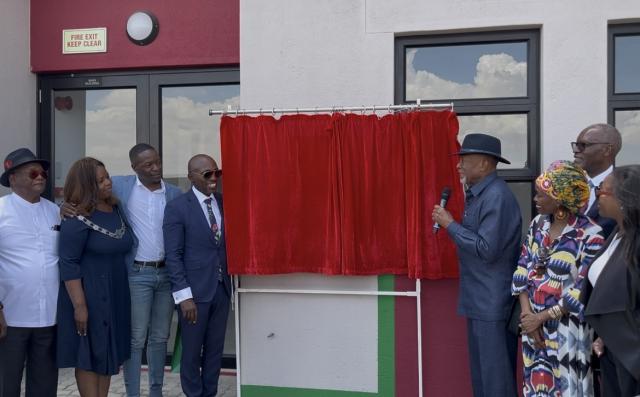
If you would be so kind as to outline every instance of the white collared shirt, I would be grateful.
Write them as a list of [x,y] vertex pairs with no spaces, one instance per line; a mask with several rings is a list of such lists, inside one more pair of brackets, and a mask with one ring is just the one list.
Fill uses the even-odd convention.
[[4,316],[9,326],[34,328],[51,326],[56,323],[57,296],[60,282],[58,268],[58,231],[53,228],[59,224],[59,208],[53,203],[43,198],[37,203],[31,203],[13,193],[0,198],[0,300],[4,306]]
[[217,202],[213,194],[206,196],[194,187],[192,189],[198,200],[203,211],[205,217],[210,227],[211,227],[211,223],[209,217],[207,205],[204,200],[211,198],[211,204],[215,219],[217,224],[220,229],[222,229],[221,218],[221,214],[217,204]]
[[595,286],[600,275],[602,271],[612,255],[615,251],[619,244],[620,238],[618,234],[616,234],[611,242],[604,252],[592,263],[589,269],[588,274],[589,281],[593,287]]
[[158,261],[163,260],[165,256],[162,223],[163,225],[164,210],[166,205],[165,184],[161,180],[161,188],[154,191],[150,190],[142,184],[140,180],[136,176],[136,181],[127,204],[128,216],[132,228],[139,241],[138,249],[136,253],[135,260],[144,262],[149,261]]
[[590,192],[589,203],[587,208],[585,214],[590,210],[596,199],[595,188],[599,186],[607,176],[613,172],[613,166],[610,166],[609,168],[600,174],[592,178],[588,176],[588,179],[594,187],[590,188]]
[[[211,198],[211,204],[213,213],[219,228],[221,230],[223,226],[221,222],[222,218],[217,202],[213,194],[209,196],[207,196],[202,193],[193,186],[192,185],[192,189],[200,205],[206,220],[210,227],[211,226],[207,206],[205,202],[206,199]],[[188,287],[181,290],[172,293],[176,304],[178,304],[184,301],[193,297],[190,287]]]

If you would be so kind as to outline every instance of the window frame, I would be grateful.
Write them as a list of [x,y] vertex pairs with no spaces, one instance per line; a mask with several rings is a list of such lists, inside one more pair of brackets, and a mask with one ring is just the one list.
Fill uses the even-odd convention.
[[[540,88],[541,84],[540,67],[540,29],[524,29],[483,32],[472,32],[445,34],[396,35],[394,47],[394,99],[396,104],[410,104],[418,101],[406,101],[406,50],[410,48],[432,46],[447,46],[523,42],[527,42],[527,97],[509,97],[466,99],[444,99],[436,101],[428,100],[430,102],[447,102],[452,103],[457,116],[497,115],[508,114],[527,114],[527,136],[526,163],[524,168],[499,169],[497,174],[509,183],[529,183],[531,194],[528,211],[523,212],[535,216],[535,209],[533,201],[535,178],[540,174],[540,152],[541,148],[540,119]],[[523,237],[528,229],[529,219],[523,219]],[[509,153],[504,153],[505,157],[509,159]]]
[[[160,96],[162,87],[179,86],[212,85],[240,84],[240,72],[238,67],[228,66],[229,67],[193,69],[165,69],[100,72],[67,73],[53,74],[43,73],[38,75],[37,84],[38,95],[36,144],[38,153],[44,158],[52,161],[52,171],[55,166],[54,124],[54,117],[52,109],[53,93],[59,90],[81,90],[131,88],[136,88],[136,143],[148,143],[157,148],[162,159],[163,152],[162,148],[161,101]],[[53,200],[53,187],[49,178],[44,196]],[[87,82],[97,82],[97,84],[88,84]]]
[[607,117],[608,123],[615,126],[615,115],[616,111],[640,111],[640,92],[632,93],[615,93],[615,38],[621,36],[640,36],[640,23],[630,23],[628,24],[611,24],[608,26],[607,41],[608,44],[607,53]]
[[[539,175],[540,165],[540,122],[539,118],[540,94],[540,33],[538,29],[524,29],[484,32],[455,33],[451,34],[399,35],[395,37],[395,82],[394,95],[396,104],[406,104],[417,103],[412,100],[406,100],[406,50],[410,48],[436,46],[449,46],[491,44],[526,42],[527,46],[527,97],[508,97],[465,99],[453,99],[427,100],[431,102],[453,102],[455,112],[460,116],[514,114],[527,114],[527,159],[526,166],[522,168],[500,169],[498,174],[507,181],[522,182],[532,181]],[[508,153],[504,155],[508,158]]]

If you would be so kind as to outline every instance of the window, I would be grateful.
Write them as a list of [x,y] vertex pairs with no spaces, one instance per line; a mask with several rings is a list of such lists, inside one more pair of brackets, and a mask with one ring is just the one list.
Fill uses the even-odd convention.
[[433,102],[453,102],[460,124],[459,141],[469,132],[485,132],[501,139],[503,156],[511,161],[510,165],[499,163],[499,175],[507,180],[519,201],[523,214],[523,227],[527,226],[533,212],[532,195],[533,182],[539,172],[539,32],[535,30],[397,37],[395,45],[395,103],[413,103],[419,100]]
[[628,25],[613,25],[609,27],[608,44],[608,121],[619,129],[623,143],[622,148],[616,159],[616,165],[638,163],[637,154],[640,149],[640,72],[640,24],[630,24]]

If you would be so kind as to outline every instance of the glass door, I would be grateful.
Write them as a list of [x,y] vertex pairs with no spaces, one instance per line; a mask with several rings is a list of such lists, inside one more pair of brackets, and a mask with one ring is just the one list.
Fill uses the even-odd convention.
[[[221,153],[219,128],[220,116],[208,116],[209,109],[237,109],[240,104],[240,86],[234,73],[224,72],[164,74],[152,75],[150,79],[150,91],[158,93],[157,104],[152,104],[150,108],[158,110],[157,118],[159,134],[159,145],[162,149],[164,179],[184,190],[191,188],[187,176],[187,163],[192,156],[200,153],[207,154],[215,159],[219,167],[223,168]],[[235,317],[231,310],[228,318],[223,355],[223,368],[235,367]],[[218,182],[218,190],[222,192],[224,175]],[[177,313],[172,326],[173,331],[177,326]],[[170,349],[173,344],[169,343]]]
[[[127,151],[137,143],[148,143],[157,148],[162,156],[164,179],[186,191],[190,186],[187,176],[187,162],[194,155],[200,153],[210,154],[222,168],[220,152],[219,129],[220,118],[208,116],[208,109],[238,108],[240,92],[238,69],[218,69],[214,70],[145,71],[130,73],[102,73],[90,75],[55,75],[39,77],[39,117],[38,152],[52,163],[47,197],[59,202],[62,198],[62,190],[69,167],[78,159],[85,156],[92,156],[104,162],[111,175],[125,175],[132,174]],[[235,333],[234,314],[230,312],[225,342],[223,367],[235,369]],[[173,352],[178,316],[175,312],[168,347],[168,363]],[[222,191],[223,178],[219,180],[218,189]]]
[[111,175],[122,175],[131,173],[128,151],[136,142],[147,139],[149,135],[148,121],[141,119],[140,110],[149,108],[146,100],[148,81],[147,76],[57,77],[41,79],[40,98],[42,103],[40,118],[39,152],[51,159],[51,167],[48,194],[57,202],[62,201],[62,190],[68,170],[75,161],[86,156],[94,157],[103,162]]

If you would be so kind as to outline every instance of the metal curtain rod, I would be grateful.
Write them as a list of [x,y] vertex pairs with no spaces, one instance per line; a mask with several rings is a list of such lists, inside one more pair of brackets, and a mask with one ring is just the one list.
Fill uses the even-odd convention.
[[422,104],[419,99],[416,104],[396,105],[379,105],[365,106],[345,107],[333,106],[335,107],[295,108],[273,108],[269,109],[265,108],[246,110],[248,109],[232,109],[230,105],[226,110],[219,110],[209,109],[209,116],[218,115],[228,115],[265,114],[301,113],[321,113],[371,111],[381,111],[386,110],[390,112],[394,110],[432,109],[440,109],[449,108],[453,110],[454,106],[453,102],[447,103],[432,103]]

